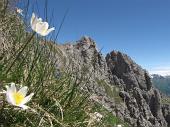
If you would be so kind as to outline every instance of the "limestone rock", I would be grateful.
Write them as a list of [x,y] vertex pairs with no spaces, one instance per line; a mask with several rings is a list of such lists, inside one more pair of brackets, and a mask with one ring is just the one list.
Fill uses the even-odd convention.
[[70,43],[65,45],[60,49],[65,55],[67,61],[63,63],[65,63],[74,71],[78,71],[80,76],[85,76],[88,81],[81,86],[82,89],[87,91],[94,95],[99,99],[93,99],[102,105],[111,112],[130,124],[133,127],[170,127],[170,105],[161,105],[161,96],[158,90],[153,87],[150,77],[147,71],[137,64],[127,55],[120,52],[114,51],[107,54],[105,58],[97,49],[95,41],[90,38],[86,36],[81,38],[80,40],[74,43]]

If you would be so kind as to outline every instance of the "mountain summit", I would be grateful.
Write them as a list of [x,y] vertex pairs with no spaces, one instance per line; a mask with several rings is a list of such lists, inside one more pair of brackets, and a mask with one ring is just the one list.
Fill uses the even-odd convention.
[[73,43],[69,43],[64,45],[59,48],[65,58],[66,62],[63,62],[64,66],[70,66],[73,70],[77,70],[84,73],[89,80],[90,81],[86,83],[80,88],[89,92],[94,95],[94,94],[98,97],[97,101],[101,104],[107,109],[115,115],[119,117],[123,120],[127,122],[134,127],[170,127],[170,111],[169,106],[161,103],[161,96],[158,90],[154,88],[152,83],[151,78],[146,70],[142,69],[142,67],[137,64],[127,55],[118,51],[113,51],[109,53],[105,57],[97,50],[95,41],[89,37],[82,37],[80,40]]

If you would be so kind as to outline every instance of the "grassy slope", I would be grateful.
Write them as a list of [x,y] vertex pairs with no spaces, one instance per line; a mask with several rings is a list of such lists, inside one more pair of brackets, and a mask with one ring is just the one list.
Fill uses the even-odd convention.
[[[84,82],[75,77],[73,78],[72,72],[62,71],[59,76],[56,77],[56,70],[55,65],[59,64],[54,54],[59,52],[52,46],[48,46],[48,42],[42,44],[42,39],[38,36],[31,37],[33,33],[25,33],[25,24],[21,23],[21,21],[16,14],[6,11],[2,9],[0,14],[2,18],[0,20],[0,35],[2,36],[0,46],[1,46],[0,59],[0,78],[1,86],[0,90],[5,89],[5,85],[11,82],[16,82],[18,89],[21,84],[29,87],[29,93],[33,92],[36,94],[28,105],[32,108],[25,111],[21,110],[16,107],[10,105],[6,102],[5,95],[0,94],[0,126],[9,127],[25,127],[54,127],[84,127],[88,126],[105,127],[110,127],[116,124],[122,123],[119,119],[104,109],[100,105],[95,103],[88,100],[89,94],[79,90],[78,86]],[[101,122],[95,122],[89,126],[88,124],[90,120],[90,114],[95,112],[100,112],[104,117]],[[26,42],[30,42],[28,44],[21,54],[18,56]],[[2,2],[0,5],[3,6]]]

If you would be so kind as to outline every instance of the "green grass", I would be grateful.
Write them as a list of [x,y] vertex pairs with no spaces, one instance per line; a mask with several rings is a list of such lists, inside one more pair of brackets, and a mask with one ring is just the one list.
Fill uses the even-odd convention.
[[99,80],[97,77],[96,80],[97,84],[98,82],[99,87],[100,87],[104,88],[108,96],[112,99],[114,99],[114,100],[117,104],[121,104],[119,103],[123,102],[121,97],[119,95],[119,88],[115,86],[112,85],[112,86],[106,83],[107,82],[103,80]]
[[[0,14],[3,18],[0,19],[0,32],[3,36],[4,41],[0,43],[1,48],[0,57],[0,91],[2,91],[8,83],[12,82],[16,83],[18,88],[22,85],[29,87],[29,93],[33,92],[35,94],[32,99],[27,105],[32,109],[26,110],[22,110],[17,107],[11,105],[7,103],[5,94],[0,94],[0,126],[5,127],[87,127],[90,120],[90,113],[98,112],[102,114],[104,117],[101,122],[97,122],[93,123],[93,127],[107,127],[112,126],[119,123],[124,124],[116,117],[115,117],[101,106],[92,102],[88,98],[90,94],[80,90],[79,87],[88,79],[83,77],[83,72],[75,72],[67,71],[70,69],[62,68],[59,73],[55,66],[58,65],[58,58],[61,62],[66,63],[66,59],[59,48],[56,48],[56,45],[51,42],[50,43],[40,36],[34,35],[30,32],[26,32],[25,28],[29,26],[28,24],[24,24],[20,18],[13,12],[7,10],[1,9],[4,11],[0,11]],[[116,90],[110,88],[104,81],[100,81],[99,85],[100,83],[105,88],[108,93],[110,97],[118,97]],[[0,2],[0,8],[3,8],[1,4],[4,4]],[[79,73],[81,73],[81,77],[79,77]],[[56,75],[57,72],[61,75]],[[29,43],[26,45],[27,41]]]
[[98,123],[99,125],[97,126],[102,127],[113,127],[113,125],[117,125],[120,124],[124,127],[131,127],[127,124],[129,123],[124,123],[121,119],[115,116],[110,112],[109,112],[104,108],[100,105],[96,103],[95,102],[93,109],[91,110],[95,111],[100,112],[105,116],[102,121],[102,123]]

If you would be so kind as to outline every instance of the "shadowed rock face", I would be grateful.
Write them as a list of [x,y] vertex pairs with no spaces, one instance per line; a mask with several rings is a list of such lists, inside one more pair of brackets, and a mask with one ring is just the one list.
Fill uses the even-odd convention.
[[133,126],[142,127],[167,127],[167,123],[164,117],[162,112],[161,97],[159,91],[152,87],[152,85],[150,77],[146,70],[143,69],[138,65],[129,57],[127,55],[120,52],[112,51],[111,53],[107,54],[106,58],[107,64],[110,69],[111,73],[115,76],[120,80],[122,81],[122,83],[118,82],[118,86],[122,87],[122,91],[120,92],[121,98],[122,96],[125,100],[126,105],[127,109],[124,109],[129,112],[130,116],[130,118],[124,118],[126,119],[130,119],[129,121]]
[[[86,76],[90,80],[82,88],[88,91],[97,95],[99,99],[98,102],[105,106],[105,107],[115,115],[119,116],[119,117],[128,122],[134,127],[170,127],[170,106],[161,106],[161,96],[158,90],[153,87],[150,77],[147,71],[143,69],[138,65],[129,57],[127,55],[120,52],[113,51],[107,54],[105,59],[103,56],[96,48],[96,44],[91,38],[87,37],[83,37],[74,44],[66,44],[62,50],[64,53],[74,64],[73,70],[78,69],[81,73],[83,69],[83,71]],[[116,103],[115,98],[109,95],[113,87],[119,88],[119,96],[122,100],[120,103]],[[99,81],[104,82],[105,86],[101,88]]]
[[132,61],[130,57],[129,58],[126,54],[122,54],[121,52],[112,51],[111,53],[107,54],[106,58],[107,62],[108,65],[113,75],[115,75],[120,79],[122,79],[126,84],[126,86],[125,91],[126,89],[129,90],[135,88],[133,87],[138,87],[142,90],[146,90],[146,91],[151,89],[152,84],[149,76],[145,69],[144,71],[139,65],[138,65]]

